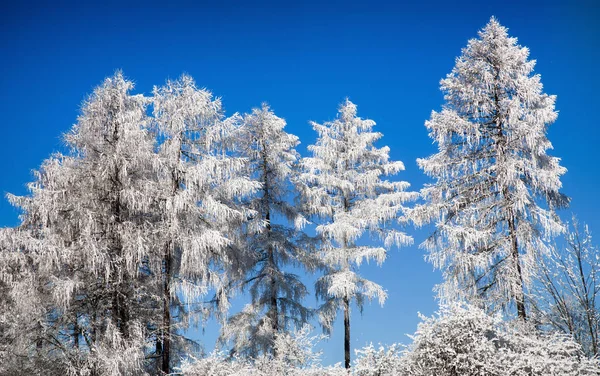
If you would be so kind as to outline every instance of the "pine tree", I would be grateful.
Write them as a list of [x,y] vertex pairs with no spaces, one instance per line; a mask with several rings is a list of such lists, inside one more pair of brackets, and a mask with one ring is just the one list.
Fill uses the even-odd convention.
[[559,165],[559,159],[546,154],[552,147],[546,136],[548,126],[556,120],[555,97],[544,94],[539,75],[533,75],[535,61],[528,60],[529,50],[516,44],[518,39],[509,37],[505,28],[493,17],[476,39],[470,40],[452,71],[440,84],[446,101],[441,112],[433,112],[426,124],[430,136],[438,146],[438,153],[418,161],[420,168],[436,181],[422,189],[421,193],[426,203],[415,208],[412,217],[418,225],[435,221],[436,231],[422,244],[429,252],[429,260],[438,268],[443,270],[445,281],[440,287],[441,297],[453,300],[458,298],[479,299],[489,307],[506,307],[513,302],[516,306],[519,318],[526,319],[526,289],[531,277],[532,267],[541,253],[549,251],[543,237],[557,235],[563,228],[553,209],[568,204],[568,199],[560,193],[561,183],[560,178],[567,170]]
[[[358,275],[358,267],[365,261],[374,260],[381,265],[386,257],[388,246],[412,244],[412,238],[392,226],[395,221],[403,221],[404,203],[415,198],[416,194],[405,191],[410,185],[406,182],[394,182],[382,179],[405,169],[402,162],[389,160],[389,147],[376,148],[373,144],[382,137],[382,133],[372,132],[375,122],[357,117],[357,107],[347,99],[340,107],[338,119],[321,125],[313,122],[312,126],[319,136],[316,144],[308,147],[314,156],[302,160],[303,172],[300,176],[301,192],[305,202],[305,211],[321,218],[322,222],[316,229],[323,241],[322,260],[326,267],[325,275],[319,278],[316,285],[317,296],[324,301],[320,313],[323,326],[326,331],[330,330],[340,307],[344,313],[345,341],[345,367],[350,368],[350,310],[352,301],[362,310],[365,300],[376,298],[382,305],[387,297],[383,287]],[[375,236],[385,243],[383,247],[356,244],[365,232]]]
[[[274,115],[276,114],[264,103],[260,109],[254,109],[251,114],[244,115],[237,139],[238,150],[242,156],[248,160],[249,175],[261,184],[261,189],[244,203],[258,215],[253,220],[266,224],[256,231],[252,229],[246,234],[249,249],[254,256],[255,262],[247,277],[241,284],[242,289],[250,291],[251,303],[245,307],[243,311],[232,316],[222,332],[221,341],[233,340],[233,352],[240,353],[255,357],[262,353],[277,356],[274,344],[279,334],[304,325],[312,312],[302,305],[301,301],[307,294],[307,289],[298,276],[285,270],[286,266],[302,267],[311,270],[314,266],[307,248],[300,243],[304,236],[299,230],[305,223],[304,217],[289,202],[293,195],[290,181],[296,177],[296,167],[299,156],[295,149],[299,142],[297,137],[285,132],[286,121]],[[293,223],[294,227],[286,226],[285,221]]]
[[[173,334],[184,322],[189,304],[194,303],[211,288],[218,289],[223,287],[225,276],[221,273],[236,267],[240,254],[234,250],[238,229],[253,212],[242,207],[237,201],[254,192],[260,185],[246,177],[246,160],[240,157],[232,157],[228,151],[230,138],[235,128],[230,120],[224,118],[221,102],[205,89],[197,89],[192,77],[184,75],[177,81],[168,81],[164,87],[154,89],[153,106],[158,137],[161,141],[159,153],[161,167],[159,175],[160,187],[160,222],[157,239],[162,248],[160,271],[162,275],[162,323],[156,350],[162,358],[161,369],[166,374],[172,371],[172,348]],[[183,293],[186,302],[179,301],[178,291]],[[171,310],[176,310],[175,319],[171,314]]]

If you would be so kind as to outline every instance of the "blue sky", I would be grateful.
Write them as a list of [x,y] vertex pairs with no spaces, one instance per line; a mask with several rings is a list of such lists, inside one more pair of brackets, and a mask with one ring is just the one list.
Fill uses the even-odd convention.
[[[407,170],[398,176],[418,189],[428,180],[417,168],[415,160],[435,152],[424,125],[432,110],[438,110],[443,102],[438,83],[453,68],[455,58],[493,14],[530,51],[547,93],[557,95],[558,121],[550,127],[549,137],[568,172],[564,177],[564,192],[573,198],[571,208],[560,214],[567,220],[573,212],[594,231],[600,231],[600,197],[597,193],[600,173],[598,103],[600,47],[600,3],[593,1],[470,1],[358,2],[349,1],[261,2],[202,2],[164,3],[115,1],[66,3],[3,2],[0,8],[0,107],[2,118],[0,138],[0,191],[25,195],[25,185],[42,160],[62,147],[61,136],[75,122],[82,100],[107,76],[119,69],[136,82],[136,93],[151,93],[152,87],[186,72],[223,99],[227,114],[246,112],[266,100],[288,123],[288,132],[298,135],[303,143],[298,150],[306,156],[306,147],[316,139],[308,120],[325,121],[335,118],[337,106],[347,96],[359,106],[359,115],[377,121],[376,129],[384,134],[383,143],[390,146],[392,158],[404,161]],[[361,347],[369,342],[408,342],[405,333],[413,333],[418,322],[417,311],[430,315],[437,307],[431,290],[440,277],[423,259],[423,252],[416,246],[392,250],[383,268],[365,267],[365,275],[384,285],[390,295],[385,307],[367,306],[362,317],[354,313],[352,346]],[[343,361],[342,327],[338,324],[331,339],[323,344],[325,363]],[[18,224],[17,213],[4,199],[0,203],[0,227]],[[208,327],[205,337],[194,332],[210,348],[214,339],[214,328]],[[418,245],[428,232],[409,229]]]

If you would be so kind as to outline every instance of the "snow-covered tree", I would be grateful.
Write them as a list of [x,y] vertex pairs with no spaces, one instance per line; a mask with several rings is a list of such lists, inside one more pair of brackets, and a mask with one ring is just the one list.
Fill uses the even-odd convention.
[[555,96],[544,95],[539,75],[532,73],[536,61],[528,59],[529,49],[517,45],[517,39],[508,36],[507,30],[493,17],[475,39],[470,40],[452,71],[440,84],[446,101],[441,112],[433,112],[426,124],[430,136],[438,146],[438,152],[427,158],[418,160],[419,167],[435,181],[422,189],[421,194],[426,203],[415,208],[412,218],[419,225],[435,221],[436,231],[422,244],[429,252],[428,259],[438,268],[443,270],[445,281],[440,287],[440,297],[447,299],[479,299],[488,307],[507,307],[515,303],[519,318],[526,319],[526,294],[534,266],[541,254],[549,252],[544,238],[558,235],[564,230],[553,209],[568,204],[568,199],[559,192],[561,185],[560,177],[567,170],[559,165],[559,159],[545,153],[553,147],[546,137],[547,128],[558,116],[554,108]]
[[[347,99],[340,107],[338,119],[321,125],[313,122],[312,126],[319,136],[316,144],[308,147],[314,156],[302,159],[302,172],[299,177],[301,193],[307,213],[320,217],[322,222],[316,229],[323,241],[321,248],[323,262],[326,266],[326,274],[319,278],[316,285],[317,296],[325,302],[319,310],[323,326],[326,331],[330,330],[340,307],[344,313],[345,339],[345,367],[350,368],[350,310],[352,301],[362,310],[365,300],[376,298],[383,305],[387,295],[381,286],[360,276],[357,271],[362,262],[374,260],[380,265],[385,260],[388,246],[411,244],[412,238],[397,229],[394,224],[403,221],[404,203],[415,198],[415,194],[405,190],[410,186],[407,182],[385,180],[384,177],[396,174],[404,169],[402,162],[389,160],[389,147],[376,148],[373,144],[382,137],[381,133],[373,132],[374,121],[357,117],[357,107]],[[363,234],[369,234],[383,242],[383,247],[356,244]]]
[[66,347],[82,350],[83,361],[71,369],[86,369],[95,374],[141,373],[145,324],[153,318],[148,310],[154,300],[153,289],[146,281],[148,274],[141,270],[151,248],[154,231],[152,220],[155,206],[154,137],[145,129],[147,100],[142,96],[129,94],[134,85],[118,72],[97,88],[84,104],[78,122],[64,138],[70,150],[68,155],[57,154],[45,161],[29,188],[31,195],[27,197],[8,196],[10,200],[23,211],[19,234],[22,249],[35,253],[34,262],[42,269],[39,273],[47,298],[51,300],[51,307],[44,312],[46,320],[39,324],[44,328],[52,327],[52,331],[40,338],[38,346],[49,354],[66,353]]
[[[159,148],[160,216],[157,241],[161,244],[161,264],[156,267],[162,274],[162,322],[157,343],[157,353],[162,359],[162,372],[167,373],[172,371],[171,341],[181,337],[172,335],[181,324],[185,324],[184,318],[189,303],[196,303],[210,288],[221,289],[226,277],[222,274],[239,262],[235,246],[238,229],[252,212],[241,207],[236,201],[254,192],[260,186],[248,178],[245,168],[247,163],[244,158],[231,156],[228,150],[230,137],[235,129],[231,121],[224,118],[221,102],[205,89],[198,89],[191,77],[184,75],[177,81],[168,81],[164,87],[155,88],[153,99],[154,121],[161,143]],[[173,322],[172,310],[176,310],[177,323]],[[179,296],[184,296],[185,303],[180,301]]]
[[[285,266],[290,266],[312,269],[311,256],[305,242],[300,242],[305,236],[298,230],[304,225],[305,219],[290,202],[293,197],[291,181],[296,176],[296,166],[299,156],[295,149],[299,142],[297,137],[285,132],[285,120],[277,117],[267,105],[263,104],[260,109],[254,109],[251,114],[244,115],[237,137],[237,148],[239,153],[248,160],[249,175],[262,186],[257,193],[246,200],[245,205],[257,213],[254,220],[265,224],[258,228],[250,228],[245,235],[249,250],[254,256],[255,262],[247,276],[241,283],[242,289],[250,292],[251,303],[240,312],[232,316],[223,328],[221,338],[222,342],[233,341],[232,352],[257,357],[260,353],[275,355],[274,343],[278,334],[304,325],[308,319],[311,311],[302,305],[302,300],[308,293],[299,276],[285,270]],[[285,220],[295,226],[285,225]]]
[[580,229],[577,219],[574,217],[566,237],[566,246],[560,249],[556,246],[552,253],[538,263],[536,283],[536,312],[543,323],[549,324],[553,329],[572,335],[590,357],[599,355],[600,341],[600,268],[599,262],[600,256],[596,247],[592,242],[591,233],[587,225]]

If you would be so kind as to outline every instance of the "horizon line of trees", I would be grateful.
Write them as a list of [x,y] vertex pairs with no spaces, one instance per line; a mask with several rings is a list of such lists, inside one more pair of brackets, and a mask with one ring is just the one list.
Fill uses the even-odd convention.
[[[569,232],[555,210],[568,207],[569,199],[561,191],[561,177],[566,171],[558,158],[546,154],[552,146],[546,135],[548,126],[556,120],[555,96],[546,95],[528,52],[493,17],[476,39],[469,40],[451,73],[440,83],[446,102],[425,124],[439,151],[417,164],[433,180],[418,192],[409,191],[410,183],[391,179],[404,169],[403,162],[390,160],[388,146],[375,146],[384,135],[374,131],[375,121],[358,117],[357,106],[348,99],[341,104],[335,121],[311,124],[318,137],[305,158],[296,151],[299,139],[285,131],[286,123],[266,103],[247,114],[225,117],[221,101],[186,75],[154,89],[151,96],[132,94],[133,84],[118,71],[99,85],[84,103],[78,121],[64,137],[69,152],[52,154],[36,172],[27,197],[8,195],[10,202],[22,211],[20,226],[0,230],[0,374],[87,375],[165,375],[180,371],[188,375],[273,374],[345,374],[352,367],[350,341],[351,310],[375,299],[382,306],[388,296],[382,286],[360,275],[361,263],[373,261],[382,266],[390,247],[411,245],[414,239],[404,231],[407,224],[433,224],[434,232],[422,243],[429,261],[443,273],[444,281],[436,288],[442,309],[437,317],[424,319],[407,350],[363,348],[351,371],[358,375],[425,375],[494,374],[561,375],[600,374],[598,362],[600,319],[598,254],[587,227],[581,230],[575,219]],[[318,367],[307,326],[315,316],[326,334],[340,313],[344,316],[344,369]],[[199,344],[185,337],[185,330],[211,318],[222,324],[219,346],[226,351],[188,365],[180,361],[199,353]],[[310,292],[295,269],[316,275],[315,293],[321,305],[316,308],[305,307],[304,299]],[[239,312],[230,314],[230,297],[239,291],[249,294],[250,302]],[[566,250],[553,245],[553,238],[566,234]],[[503,322],[498,312],[513,318]]]

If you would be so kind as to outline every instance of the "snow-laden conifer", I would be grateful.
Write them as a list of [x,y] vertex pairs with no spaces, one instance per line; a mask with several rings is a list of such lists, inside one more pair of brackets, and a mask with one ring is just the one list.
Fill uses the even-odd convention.
[[[97,88],[84,104],[77,123],[64,138],[70,151],[67,155],[55,154],[44,162],[33,183],[29,183],[30,197],[9,196],[10,200],[23,211],[19,234],[20,248],[35,253],[34,263],[40,267],[39,278],[48,278],[42,281],[52,308],[45,312],[47,320],[40,325],[55,330],[39,338],[37,346],[48,354],[65,354],[65,348],[73,349],[75,355],[67,358],[78,363],[70,367],[98,374],[128,373],[133,375],[141,371],[145,322],[152,319],[148,309],[154,300],[153,289],[144,281],[149,275],[140,268],[148,258],[154,232],[153,219],[156,200],[154,137],[145,129],[147,99],[142,96],[129,94],[134,85],[118,72]],[[109,351],[129,358],[106,358]],[[118,344],[119,352],[110,346]]]
[[[404,170],[403,162],[389,160],[389,147],[376,148],[373,144],[382,137],[381,133],[373,132],[374,121],[357,117],[357,107],[347,99],[339,108],[339,115],[336,120],[322,124],[312,123],[314,130],[319,134],[316,143],[308,147],[313,156],[302,159],[303,171],[299,177],[302,196],[308,213],[318,216],[322,223],[315,228],[322,238],[322,260],[326,267],[325,275],[319,278],[316,285],[316,293],[324,302],[319,312],[325,330],[330,330],[339,309],[344,311],[345,339],[345,366],[350,367],[350,308],[353,301],[361,310],[366,300],[376,299],[382,305],[387,297],[385,290],[379,285],[360,276],[358,269],[361,264],[373,260],[380,265],[385,261],[388,247],[412,244],[412,238],[397,229],[396,223],[404,221],[404,203],[415,198],[416,194],[405,190],[410,186],[407,182],[386,180],[385,178]],[[384,243],[382,247],[358,242],[363,234],[368,234]]]
[[[171,373],[171,342],[181,337],[173,335],[178,327],[185,323],[188,304],[195,303],[211,288],[219,290],[227,277],[222,273],[236,267],[240,254],[234,251],[239,228],[253,212],[242,208],[237,202],[260,186],[246,175],[246,159],[232,156],[229,147],[229,140],[235,128],[230,119],[224,118],[221,102],[205,89],[198,89],[190,76],[184,75],[179,79],[167,82],[165,86],[154,89],[153,103],[154,121],[160,142],[159,152],[160,167],[158,172],[160,209],[160,218],[157,230],[157,240],[161,248],[161,264],[155,268],[162,272],[162,321],[157,350],[162,359],[162,372]],[[183,295],[185,302],[178,300]]]
[[482,298],[486,306],[503,307],[515,303],[519,317],[526,319],[526,290],[531,278],[532,267],[540,255],[548,251],[544,238],[556,235],[564,230],[553,209],[565,205],[569,202],[559,191],[561,184],[560,178],[567,170],[559,165],[559,159],[546,154],[553,147],[546,136],[548,126],[556,120],[555,97],[543,93],[539,75],[532,73],[536,61],[528,59],[529,49],[517,45],[517,39],[508,36],[507,30],[493,17],[476,39],[470,40],[452,71],[440,84],[446,100],[441,112],[433,112],[426,124],[430,136],[438,146],[438,153],[417,161],[421,169],[435,180],[420,191],[426,203],[415,208],[412,217],[418,225],[435,221],[436,231],[422,244],[429,252],[428,259],[438,268],[443,270],[445,281],[440,287],[441,296],[448,299],[467,298]]
[[250,292],[251,302],[242,311],[232,316],[222,330],[221,341],[232,341],[232,352],[257,357],[260,353],[276,356],[274,344],[278,334],[300,327],[306,323],[311,311],[302,305],[302,300],[308,292],[299,276],[285,269],[291,266],[311,270],[313,265],[306,243],[302,244],[303,235],[299,230],[306,220],[290,202],[294,194],[291,182],[296,176],[296,167],[299,156],[295,149],[299,142],[297,137],[285,132],[286,121],[278,116],[264,103],[261,108],[254,109],[251,114],[244,115],[237,137],[237,148],[239,153],[248,160],[249,175],[262,186],[257,193],[245,200],[246,206],[256,213],[254,220],[265,224],[257,230],[249,229],[246,234],[247,245],[255,261],[247,276],[241,283],[242,289]]

